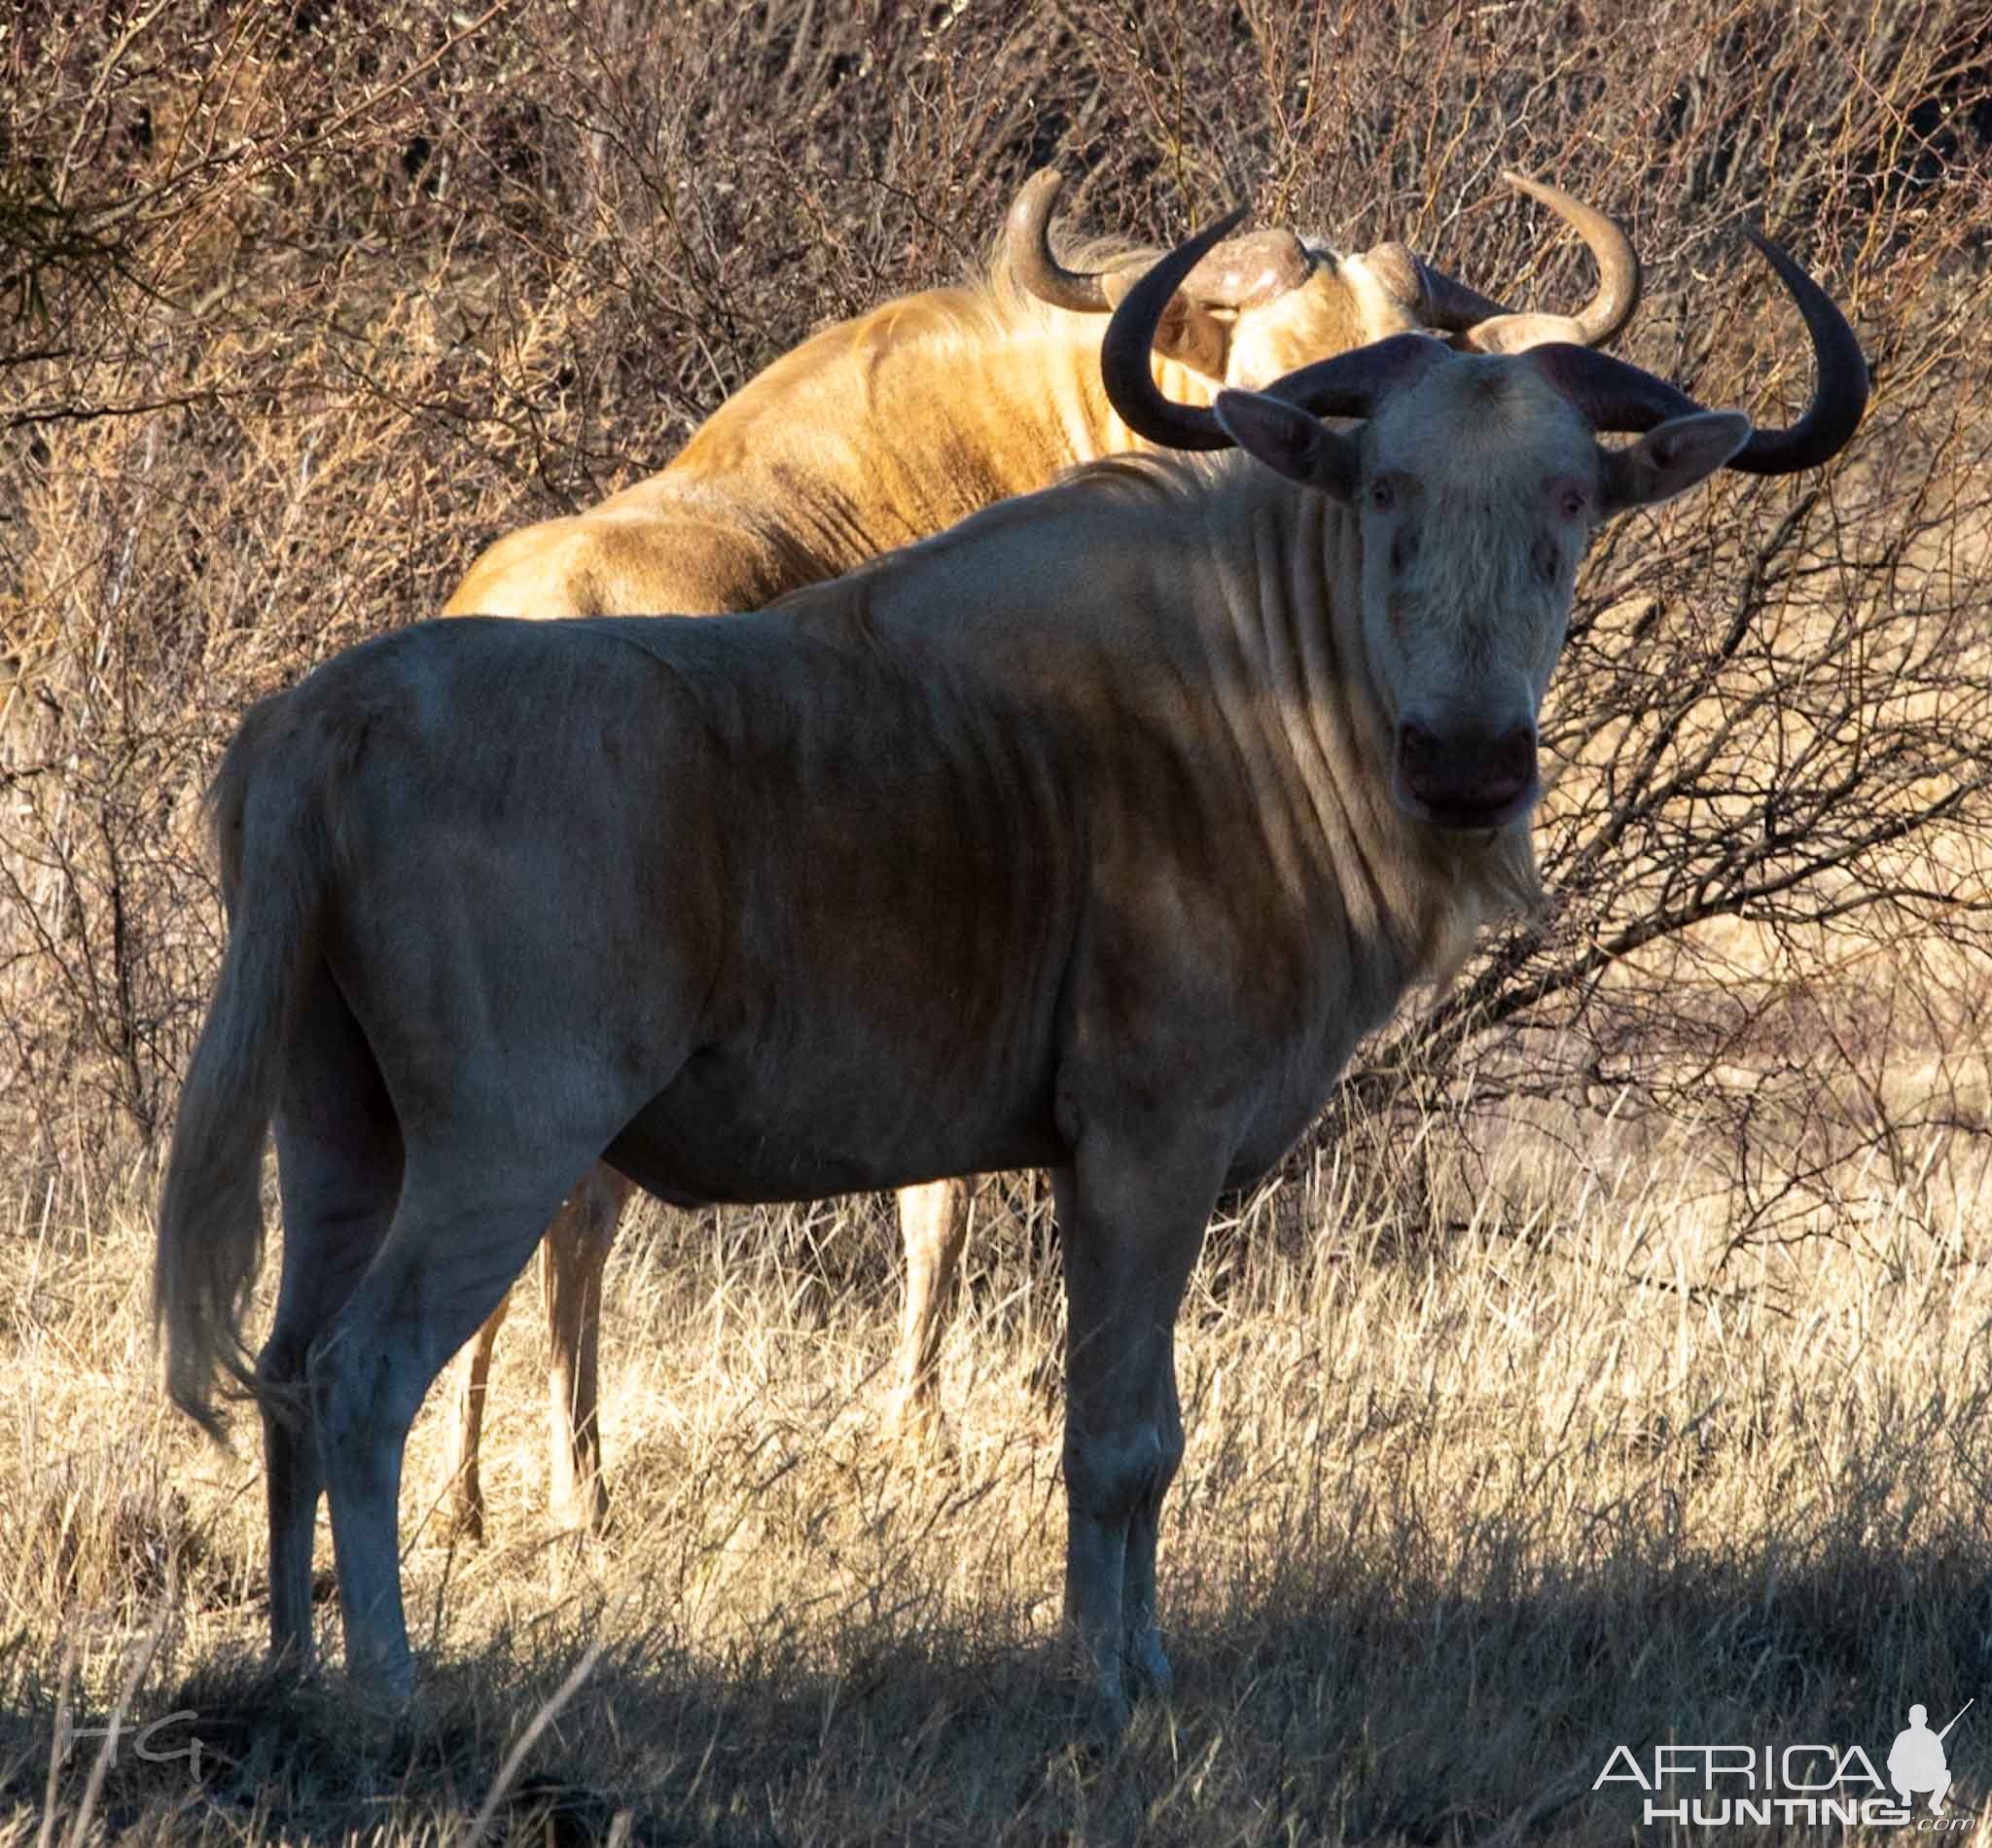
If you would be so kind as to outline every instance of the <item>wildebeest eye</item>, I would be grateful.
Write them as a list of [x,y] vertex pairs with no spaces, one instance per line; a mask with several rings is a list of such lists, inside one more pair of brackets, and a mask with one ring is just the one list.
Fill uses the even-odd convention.
[[1397,503],[1397,492],[1394,484],[1386,479],[1379,479],[1371,482],[1370,490],[1370,502],[1373,511],[1384,515],[1394,511]]
[[1583,517],[1589,507],[1589,495],[1583,482],[1569,476],[1550,477],[1546,484],[1547,505],[1552,514],[1563,521],[1574,522]]

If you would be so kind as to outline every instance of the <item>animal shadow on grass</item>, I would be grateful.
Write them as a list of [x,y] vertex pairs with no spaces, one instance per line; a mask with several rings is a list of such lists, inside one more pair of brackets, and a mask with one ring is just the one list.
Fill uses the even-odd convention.
[[[525,1754],[497,1803],[487,1840],[769,1843],[895,1835],[936,1840],[1130,1839],[1149,1830],[1182,1840],[1355,1839],[1410,1843],[1619,1837],[1640,1824],[1640,1789],[1597,1779],[1620,1745],[1647,1767],[1656,1744],[1859,1745],[1881,1774],[1910,1700],[1947,1717],[1983,1683],[1988,1562],[1979,1543],[1902,1555],[1852,1543],[1799,1563],[1771,1548],[1677,1547],[1666,1559],[1630,1533],[1589,1564],[1529,1570],[1519,1556],[1477,1559],[1473,1585],[1421,1577],[1400,1561],[1293,1554],[1218,1589],[1176,1582],[1178,1694],[1143,1706],[1118,1745],[1076,1734],[1055,1652],[1027,1637],[995,1642],[930,1624],[911,1636],[867,1620],[720,1660],[690,1658],[660,1626],[628,1625]],[[357,1713],[337,1671],[300,1686],[270,1676],[245,1653],[219,1656],[136,1703],[127,1728],[185,1713],[173,1742],[201,1741],[198,1783],[185,1761],[120,1753],[95,1808],[114,1835],[169,1829],[174,1840],[237,1839],[244,1825],[293,1840],[461,1838],[523,1729],[553,1696],[590,1640],[570,1612],[431,1665],[414,1709],[388,1724]],[[0,1730],[0,1817],[41,1810],[54,1727],[53,1686],[41,1686]],[[1992,1757],[1967,1724],[1951,1742],[1952,1812],[1975,1807]],[[55,1783],[57,1817],[74,1817],[96,1743],[84,1737]]]

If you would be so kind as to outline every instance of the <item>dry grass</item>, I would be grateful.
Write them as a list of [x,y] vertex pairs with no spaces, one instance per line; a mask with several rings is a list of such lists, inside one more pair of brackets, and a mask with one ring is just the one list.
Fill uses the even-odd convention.
[[[1182,1367],[1192,1438],[1165,1561],[1183,1688],[1107,1758],[1068,1745],[1051,1644],[1062,1527],[1055,1425],[1032,1381],[1055,1316],[1055,1278],[1031,1238],[1006,1226],[978,1243],[972,1310],[946,1352],[952,1460],[914,1468],[875,1437],[891,1320],[880,1291],[819,1249],[799,1215],[765,1216],[752,1260],[732,1261],[751,1228],[656,1216],[626,1236],[610,1271],[608,1438],[619,1491],[610,1537],[569,1559],[541,1519],[540,1354],[518,1341],[500,1357],[489,1474],[498,1545],[477,1555],[414,1542],[409,1601],[433,1662],[419,1715],[397,1731],[355,1720],[338,1689],[272,1699],[253,1668],[262,1634],[260,1481],[254,1454],[223,1459],[166,1422],[151,1393],[140,1275],[148,1237],[143,1198],[109,1201],[87,1245],[10,1248],[18,1387],[0,1421],[19,1545],[6,1561],[5,1755],[22,1837],[43,1798],[61,1651],[76,1652],[77,1710],[101,1724],[137,1641],[161,1613],[167,1627],[133,1712],[196,1715],[156,1735],[161,1751],[202,1740],[203,1769],[121,1756],[98,1805],[114,1830],[172,1840],[451,1835],[486,1792],[508,1740],[592,1645],[602,1653],[500,1812],[522,1842],[553,1812],[584,1840],[628,1811],[641,1840],[1179,1840],[1630,1838],[1638,1807],[1622,1788],[1590,1789],[1615,1744],[1861,1742],[1878,1762],[1910,1699],[1950,1713],[1983,1685],[1986,1457],[1992,1455],[1992,1272],[1975,1234],[1992,1209],[1992,1174],[1959,1172],[1954,1217],[1933,1226],[1876,1188],[1849,1192],[1838,1237],[1734,1255],[1689,1131],[1633,1155],[1514,1132],[1497,1155],[1492,1195],[1552,1201],[1517,1219],[1491,1205],[1442,1246],[1326,1156],[1220,1228],[1186,1313]],[[410,1454],[410,1510],[441,1479],[437,1420],[424,1420]],[[1987,1760],[1966,1726],[1954,1754],[1963,1803],[1977,1808]],[[858,1215],[813,1228],[838,1246],[878,1232]],[[65,1815],[81,1796],[89,1745],[56,1785]]]
[[[484,1840],[1420,1842],[1642,1839],[1636,1792],[1591,1788],[1615,1744],[1842,1741],[1881,1759],[1911,1700],[1945,1714],[1992,1686],[1992,1243],[1987,905],[1992,318],[1992,41],[1981,9],[1948,3],[1376,6],[736,6],[270,7],[17,10],[0,43],[0,1840],[394,1841]],[[1354,247],[1397,234],[1504,294],[1572,294],[1576,264],[1490,182],[1503,163],[1549,175],[1630,218],[1652,272],[1629,356],[1772,418],[1800,392],[1788,320],[1728,231],[1761,217],[1847,300],[1881,371],[1863,443],[1822,479],[1719,489],[1621,527],[1592,556],[1547,737],[1563,765],[1540,835],[1559,906],[1371,1047],[1332,1119],[1214,1230],[1184,1319],[1189,1457],[1166,1522],[1163,1589],[1182,1687],[1111,1753],[1072,1743],[1053,1637],[1063,1523],[1050,1368],[1061,1314],[1048,1203],[1023,1180],[985,1196],[943,1385],[952,1455],[920,1464],[876,1439],[893,1311],[889,1233],[875,1206],[638,1220],[613,1258],[603,1356],[613,1530],[572,1554],[544,1522],[543,1351],[516,1316],[493,1375],[489,1548],[453,1552],[416,1527],[441,1473],[435,1409],[416,1430],[404,1503],[411,1618],[430,1669],[418,1713],[394,1726],[352,1712],[337,1676],[299,1693],[262,1679],[264,1537],[254,1432],[223,1457],[168,1418],[156,1392],[146,1298],[155,1159],[220,933],[193,799],[240,708],[336,648],[433,610],[482,543],[652,469],[727,392],[819,322],[971,270],[1016,180],[1056,154],[1093,223],[1165,237],[1237,194]],[[1969,1838],[1992,1840],[1992,1717],[1981,1701],[1951,1740]],[[57,1738],[120,1710],[189,1762]]]

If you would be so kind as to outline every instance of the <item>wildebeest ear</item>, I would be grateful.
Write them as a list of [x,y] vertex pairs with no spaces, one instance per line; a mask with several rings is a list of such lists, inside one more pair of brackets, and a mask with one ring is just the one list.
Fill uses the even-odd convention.
[[1153,339],[1155,350],[1216,382],[1224,378],[1228,358],[1229,325],[1220,321],[1206,308],[1191,302],[1179,293],[1164,310]]
[[1345,501],[1353,498],[1360,471],[1356,444],[1349,437],[1328,427],[1307,411],[1281,399],[1263,393],[1231,389],[1219,392],[1212,408],[1221,427],[1248,453],[1287,478]]
[[1738,411],[1705,411],[1666,420],[1623,449],[1603,452],[1603,512],[1609,515],[1632,507],[1658,503],[1690,487],[1723,465],[1748,442],[1753,428],[1750,417]]

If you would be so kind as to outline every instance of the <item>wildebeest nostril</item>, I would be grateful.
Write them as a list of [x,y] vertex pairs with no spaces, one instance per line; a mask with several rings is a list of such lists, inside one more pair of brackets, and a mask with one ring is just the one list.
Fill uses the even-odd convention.
[[1407,721],[1401,727],[1400,743],[1401,761],[1407,776],[1413,777],[1436,772],[1443,764],[1448,755],[1445,741],[1440,735],[1413,722]]
[[1489,745],[1486,754],[1486,774],[1490,781],[1511,784],[1515,791],[1525,787],[1535,773],[1536,737],[1533,726],[1519,726]]

